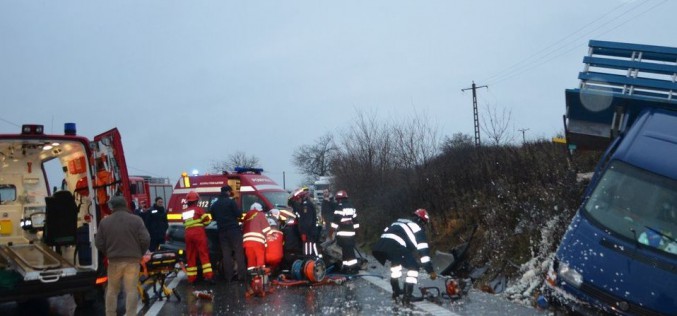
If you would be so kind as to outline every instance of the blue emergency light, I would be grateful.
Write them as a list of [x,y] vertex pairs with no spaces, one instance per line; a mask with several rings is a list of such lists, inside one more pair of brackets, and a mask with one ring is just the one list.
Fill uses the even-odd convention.
[[242,167],[236,167],[235,166],[234,171],[239,174],[248,173],[260,174],[264,171],[263,170],[262,168]]

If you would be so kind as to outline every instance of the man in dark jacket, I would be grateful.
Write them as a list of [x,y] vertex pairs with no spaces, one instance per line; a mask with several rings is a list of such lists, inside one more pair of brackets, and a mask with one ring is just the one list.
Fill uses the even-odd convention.
[[164,243],[165,239],[165,235],[168,228],[168,224],[167,215],[165,210],[163,198],[161,197],[156,197],[154,205],[152,206],[150,210],[146,211],[146,219],[145,223],[150,235],[151,240],[149,250],[152,252],[157,250],[160,244]]
[[[429,249],[427,239],[423,228],[429,221],[429,217],[426,209],[419,209],[414,212],[414,219],[399,219],[386,228],[378,241],[372,248],[374,257],[383,265],[387,261],[391,261],[391,286],[393,291],[392,295],[393,299],[398,299],[399,295],[404,294],[402,302],[406,305],[410,303],[414,287],[417,282],[418,271],[421,264],[428,273],[433,281],[437,276],[434,271],[429,253]],[[404,268],[408,270],[406,276],[404,288],[404,292],[400,289],[399,282],[399,278],[403,275],[402,270]]]
[[150,236],[141,218],[131,213],[128,209],[126,199],[121,196],[114,196],[107,202],[113,213],[103,218],[99,224],[98,231],[95,236],[95,245],[109,260],[107,271],[108,281],[105,302],[106,315],[116,315],[118,294],[120,290],[121,282],[126,296],[126,316],[136,315],[139,294],[136,288],[138,281],[140,269],[140,260],[148,249],[150,242]]
[[212,214],[213,220],[217,222],[219,239],[223,257],[222,262],[224,272],[224,276],[227,281],[233,280],[235,276],[233,261],[233,256],[237,265],[237,277],[239,281],[245,281],[246,271],[243,244],[243,235],[239,223],[239,219],[242,213],[238,208],[236,203],[232,198],[232,188],[228,185],[221,187],[221,192],[218,198],[210,208],[210,213]]

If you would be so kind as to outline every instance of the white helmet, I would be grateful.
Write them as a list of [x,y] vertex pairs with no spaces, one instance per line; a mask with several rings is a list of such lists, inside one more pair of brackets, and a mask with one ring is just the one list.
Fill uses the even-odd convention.
[[263,210],[263,208],[261,204],[257,202],[256,202],[251,205],[250,210],[254,210],[261,211]]

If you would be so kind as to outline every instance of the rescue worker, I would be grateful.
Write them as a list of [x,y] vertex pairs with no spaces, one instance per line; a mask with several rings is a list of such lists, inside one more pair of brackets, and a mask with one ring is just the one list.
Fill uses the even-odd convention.
[[[403,293],[402,302],[406,305],[410,304],[412,297],[413,289],[417,282],[418,271],[421,264],[430,275],[430,279],[435,280],[437,276],[433,269],[427,239],[423,228],[429,221],[429,217],[426,209],[417,209],[414,213],[413,219],[398,219],[388,227],[384,231],[379,240],[372,249],[374,257],[383,265],[387,261],[391,261],[391,277],[390,281],[393,292],[392,296],[396,301]],[[404,286],[404,291],[402,291],[399,285],[399,278],[403,275],[402,268],[408,269],[406,276]],[[420,265],[416,258],[416,257],[420,257]]]
[[260,203],[256,202],[251,205],[250,211],[248,211],[243,219],[243,245],[247,261],[247,276],[251,279],[247,283],[247,288],[246,297],[254,296],[254,291],[250,283],[256,275],[264,275],[265,265],[266,234],[270,231],[270,227],[266,218],[262,211],[263,207]]
[[283,249],[284,235],[278,228],[278,219],[280,213],[278,209],[271,209],[269,212],[268,223],[271,228],[266,237],[267,246],[265,250],[265,263],[270,269],[272,274],[275,275],[284,256]]
[[201,267],[203,276],[206,281],[213,283],[212,279],[213,275],[211,264],[209,258],[209,253],[206,233],[204,227],[211,222],[210,214],[205,213],[203,209],[197,205],[199,198],[198,193],[192,190],[186,194],[187,207],[182,213],[182,218],[184,223],[187,261],[186,273],[188,282],[192,284],[196,281],[198,271],[197,262],[198,255],[202,265]]
[[359,270],[358,261],[354,253],[356,231],[359,227],[356,211],[348,199],[348,193],[344,190],[340,190],[335,195],[335,199],[337,203],[333,219],[331,224],[330,239],[336,238],[338,246],[340,246],[342,251],[342,272],[348,274],[356,274]]
[[294,261],[302,257],[303,255],[303,247],[298,228],[298,215],[295,213],[294,208],[299,191],[298,190],[288,198],[288,208],[279,208],[280,212],[279,221],[281,230],[284,236],[284,241],[283,245],[284,253],[283,264],[284,268],[290,268]]
[[[233,194],[232,189],[228,184],[220,188],[220,194],[216,201],[210,206],[210,212],[218,226],[218,237],[222,255],[222,263],[224,276],[227,282],[233,281],[237,281],[241,282],[245,281],[246,270],[242,231],[240,227],[239,219],[242,213],[232,196]],[[234,268],[234,261],[237,266],[237,272]]]
[[317,228],[317,213],[314,204],[309,198],[309,191],[301,191],[297,197],[296,203],[294,204],[296,208],[295,211],[298,217],[298,228],[301,240],[303,244],[303,253],[305,256],[318,257],[323,257],[317,250],[318,233]]

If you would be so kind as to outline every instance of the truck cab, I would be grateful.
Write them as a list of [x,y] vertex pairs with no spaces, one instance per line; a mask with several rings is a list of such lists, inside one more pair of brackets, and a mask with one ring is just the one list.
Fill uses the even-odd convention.
[[[557,301],[577,312],[585,314],[607,313],[619,315],[673,315],[677,309],[677,195],[677,164],[672,160],[677,154],[677,102],[672,96],[677,87],[673,77],[677,72],[677,48],[610,42],[590,41],[590,55],[584,58],[585,70],[578,76],[582,81],[580,89],[567,90],[567,139],[570,148],[607,148],[584,195],[582,203],[560,243],[546,280]],[[618,75],[617,70],[627,66],[627,76]]]
[[[129,200],[127,172],[119,132],[114,129],[97,136],[91,141],[84,137],[76,135],[75,123],[66,123],[64,135],[46,135],[42,125],[24,125],[20,134],[1,134],[0,140],[0,281],[7,286],[0,287],[0,302],[13,301],[71,293],[82,293],[105,281],[102,274],[102,261],[93,242],[99,220],[111,212],[106,203],[112,195],[123,195]],[[50,187],[47,166],[56,166],[59,172],[59,183]]]

